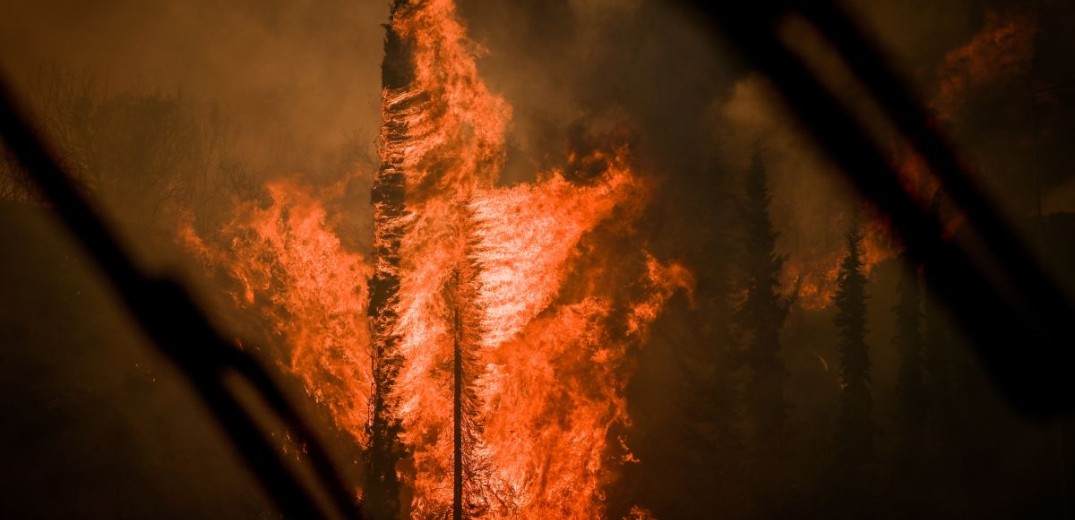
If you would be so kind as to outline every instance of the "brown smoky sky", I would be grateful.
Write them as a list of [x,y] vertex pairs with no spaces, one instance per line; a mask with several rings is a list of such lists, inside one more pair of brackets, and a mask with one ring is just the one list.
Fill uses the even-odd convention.
[[[645,0],[595,0],[495,2],[460,0],[460,12],[481,57],[478,64],[490,87],[514,107],[504,182],[517,182],[563,160],[568,130],[577,123],[632,126],[642,137],[642,149],[655,176],[686,184],[706,182],[713,151],[727,168],[743,170],[754,144],[766,149],[772,178],[776,224],[783,231],[781,248],[792,254],[839,248],[839,229],[848,209],[848,191],[768,92],[765,80],[741,65],[688,13],[665,2]],[[299,174],[321,179],[350,149],[367,158],[367,171],[379,124],[379,62],[388,2],[330,0],[209,2],[202,0],[162,0],[34,1],[0,0],[0,63],[26,93],[45,67],[57,66],[91,78],[105,90],[145,89],[176,93],[219,114],[231,131],[230,147],[257,164],[262,175]],[[1039,185],[1044,212],[1075,211],[1075,179],[1070,170],[1072,125],[1068,107],[1072,12],[1066,2],[859,0],[847,3],[890,52],[893,59],[943,121],[987,183],[1017,219],[1035,209]]]

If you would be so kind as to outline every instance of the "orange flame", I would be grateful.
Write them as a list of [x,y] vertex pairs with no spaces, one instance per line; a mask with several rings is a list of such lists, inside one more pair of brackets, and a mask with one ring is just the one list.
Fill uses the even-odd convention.
[[[825,244],[819,244],[812,249],[800,252],[796,257],[790,257],[781,275],[781,284],[788,292],[797,291],[792,297],[805,309],[816,310],[825,308],[833,303],[839,269],[846,251],[841,249],[833,250]],[[894,243],[886,222],[876,215],[863,219],[863,237],[861,254],[864,272],[869,275],[877,265],[894,256],[898,251],[898,246]],[[832,229],[843,230],[848,229],[847,215],[840,215],[832,222]]]
[[[367,325],[367,279],[376,269],[397,274],[401,286],[392,304],[399,317],[393,325],[403,363],[394,389],[410,459],[396,467],[410,495],[409,514],[422,518],[448,515],[453,501],[453,357],[461,335],[472,350],[474,413],[469,420],[465,507],[472,513],[497,518],[593,518],[602,516],[605,487],[620,465],[638,462],[614,431],[630,426],[625,395],[633,351],[644,346],[649,326],[677,290],[691,291],[694,276],[679,264],[666,264],[642,251],[624,256],[615,248],[633,233],[630,223],[639,217],[651,187],[632,167],[627,146],[602,148],[571,160],[586,167],[584,182],[555,169],[531,184],[497,187],[511,107],[488,91],[478,74],[474,54],[451,0],[425,0],[396,9],[391,28],[410,45],[415,76],[406,87],[383,91],[382,171],[405,176],[405,213],[397,214],[375,201],[374,216],[400,237],[399,264],[370,266],[359,253],[346,250],[325,222],[325,208],[316,197],[288,182],[268,185],[269,207],[239,204],[234,221],[223,230],[230,246],[215,249],[186,226],[178,238],[201,257],[225,265],[241,287],[233,291],[239,304],[256,307],[272,328],[292,345],[290,366],[339,424],[364,446],[371,394],[371,340]],[[379,250],[393,237],[378,235],[373,246]]]
[[312,195],[307,188],[289,181],[276,181],[265,186],[271,203],[262,209],[256,202],[243,202],[236,207],[234,218],[221,234],[231,240],[227,250],[202,241],[194,230],[192,218],[185,219],[179,230],[179,241],[208,265],[223,267],[240,286],[232,291],[237,306],[255,309],[262,314],[268,327],[289,346],[288,361],[291,370],[302,378],[312,397],[329,409],[337,425],[354,436],[358,443],[364,442],[370,384],[368,353],[365,349],[369,342],[365,313],[368,298],[367,280],[371,271],[362,255],[345,250],[326,220],[326,212],[320,198],[331,198],[331,194]]

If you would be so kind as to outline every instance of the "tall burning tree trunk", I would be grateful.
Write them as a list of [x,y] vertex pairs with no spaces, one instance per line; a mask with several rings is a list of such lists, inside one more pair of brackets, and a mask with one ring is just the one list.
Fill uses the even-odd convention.
[[453,487],[452,518],[456,520],[481,514],[488,506],[482,503],[483,494],[477,488],[476,475],[484,469],[477,449],[481,441],[481,423],[478,417],[479,400],[475,387],[475,382],[479,374],[477,359],[478,339],[480,335],[480,318],[474,303],[477,286],[475,268],[468,254],[451,276],[446,298],[450,310],[453,335],[453,383]]
[[[461,520],[463,516],[463,448],[462,436],[463,400],[463,354],[461,332],[462,322],[459,308],[456,304],[454,311],[454,327],[456,331],[453,348],[453,465],[453,520]],[[456,282],[458,285],[458,273],[456,273]]]
[[[372,343],[372,374],[373,386],[366,458],[366,483],[364,493],[364,511],[374,519],[392,519],[401,516],[400,483],[396,467],[405,452],[399,435],[402,429],[394,389],[402,363],[399,347],[401,339],[397,330],[398,316],[396,309],[400,284],[399,272],[401,239],[404,233],[405,201],[405,178],[402,169],[406,139],[405,113],[411,99],[397,94],[407,89],[412,77],[410,52],[390,25],[386,27],[385,54],[382,66],[382,103],[381,164],[371,188],[371,202],[374,207],[374,240],[375,270],[369,284],[370,300],[368,310]],[[392,16],[407,1],[397,0],[392,7]]]

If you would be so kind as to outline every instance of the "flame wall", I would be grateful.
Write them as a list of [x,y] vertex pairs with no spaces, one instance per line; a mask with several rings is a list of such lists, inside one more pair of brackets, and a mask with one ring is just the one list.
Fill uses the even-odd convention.
[[[242,286],[237,300],[255,306],[290,346],[289,364],[339,425],[374,456],[393,457],[393,446],[375,446],[396,423],[404,451],[396,453],[394,473],[403,483],[404,513],[419,518],[447,516],[452,508],[454,379],[464,375],[464,510],[468,516],[541,518],[558,517],[594,518],[603,514],[604,489],[622,465],[637,461],[614,431],[630,426],[624,394],[633,352],[644,345],[648,327],[675,290],[693,285],[689,271],[637,250],[625,256],[619,244],[631,238],[652,187],[633,165],[629,143],[615,140],[572,158],[567,167],[539,173],[534,182],[498,187],[511,109],[486,88],[477,70],[474,44],[468,41],[450,0],[396,2],[386,42],[379,168],[372,183],[374,237],[372,258],[342,249],[315,195],[297,184],[269,184],[269,206],[240,205],[232,225],[230,251],[214,251],[187,226],[182,236],[202,257],[225,264]],[[461,347],[467,351],[464,369],[451,369]]]

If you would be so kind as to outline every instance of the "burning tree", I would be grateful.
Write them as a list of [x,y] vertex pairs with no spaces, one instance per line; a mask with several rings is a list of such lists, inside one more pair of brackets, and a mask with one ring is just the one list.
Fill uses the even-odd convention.
[[[383,107],[381,145],[382,161],[371,188],[371,202],[374,207],[374,272],[369,284],[369,324],[370,328],[373,386],[366,453],[366,485],[364,491],[364,508],[373,518],[397,518],[400,514],[400,484],[396,468],[405,451],[400,440],[401,425],[395,388],[402,364],[397,307],[399,303],[401,240],[405,231],[405,178],[402,170],[407,139],[407,111],[415,101],[414,96],[399,95],[406,92],[412,80],[410,51],[390,24],[386,29],[385,54],[382,64]],[[392,17],[406,2],[398,0],[392,6]]]
[[[371,462],[381,459],[368,476],[375,486],[384,481],[396,485],[385,489],[398,499],[401,492],[396,473],[403,472],[409,480],[406,494],[414,494],[411,515],[446,514],[445,506],[458,517],[471,512],[464,504],[465,474],[471,470],[477,429],[472,368],[473,346],[478,344],[474,298],[474,263],[467,255],[468,203],[477,187],[490,186],[501,159],[500,145],[507,114],[502,101],[490,95],[477,80],[472,57],[463,47],[463,30],[455,19],[451,1],[398,1],[393,4],[386,40],[383,67],[381,166],[373,185],[376,257],[370,304],[374,365],[375,387],[370,440]],[[406,469],[401,466],[402,445],[413,446]],[[453,485],[444,490],[437,475],[452,476]],[[467,496],[467,505],[482,502]],[[398,389],[397,377],[406,380]]]
[[477,382],[481,373],[480,357],[481,317],[480,309],[475,305],[476,296],[480,289],[474,264],[469,257],[454,271],[446,297],[451,314],[453,335],[452,372],[453,404],[452,495],[452,518],[458,520],[462,518],[479,516],[489,509],[489,489],[482,489],[482,482],[489,482],[489,474],[483,457],[481,435],[481,399],[478,393]]
[[[392,6],[382,66],[382,123],[379,166],[372,181],[373,258],[345,250],[326,218],[328,202],[293,184],[270,186],[270,208],[242,203],[235,224],[225,227],[234,260],[228,270],[240,284],[235,301],[256,307],[293,347],[290,363],[310,392],[365,451],[364,509],[373,517],[600,517],[604,511],[605,487],[622,466],[636,461],[620,433],[629,426],[625,394],[633,353],[645,344],[650,326],[676,289],[691,290],[694,277],[677,263],[663,263],[642,248],[628,247],[651,186],[634,168],[629,141],[596,138],[572,150],[564,167],[539,173],[535,182],[498,187],[511,107],[489,92],[478,73],[473,50],[451,0],[397,0]],[[229,261],[187,228],[183,241],[209,259]]]

